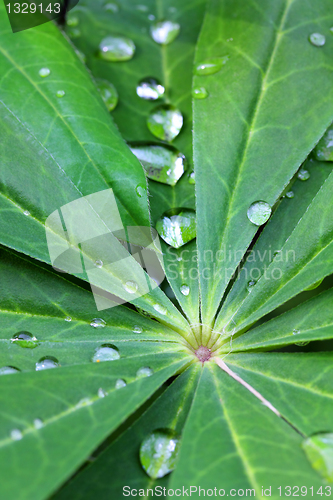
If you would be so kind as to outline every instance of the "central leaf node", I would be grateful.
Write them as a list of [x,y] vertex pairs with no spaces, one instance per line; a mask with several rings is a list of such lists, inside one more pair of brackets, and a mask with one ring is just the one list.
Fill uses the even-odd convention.
[[208,348],[208,347],[201,345],[195,352],[196,357],[197,355],[198,360],[202,362],[203,363],[207,361],[211,358],[211,349]]

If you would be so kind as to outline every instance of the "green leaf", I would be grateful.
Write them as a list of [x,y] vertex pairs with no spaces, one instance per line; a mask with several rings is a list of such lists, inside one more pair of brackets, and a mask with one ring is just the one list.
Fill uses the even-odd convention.
[[[0,496],[9,500],[20,498],[29,498],[44,499],[58,487],[84,460],[103,439],[141,405],[162,384],[189,361],[184,355],[165,354],[160,356],[148,355],[130,359],[107,362],[96,365],[61,368],[35,373],[2,376],[0,380],[0,390],[1,406],[7,410],[1,412],[0,419],[1,436],[0,445],[0,460],[3,477],[8,478],[0,484]],[[136,379],[136,371],[143,366],[150,366],[154,371],[153,375],[147,378]],[[127,387],[115,390],[115,383],[118,378],[125,379],[128,383]],[[102,398],[97,395],[99,387],[108,394]],[[42,420],[42,428],[36,428],[35,419]],[[13,430],[18,430],[22,435],[21,439],[17,439],[17,433],[13,435]],[[59,439],[63,434],[66,439]]]
[[[229,59],[219,72],[205,76],[194,76],[194,85],[206,87],[210,97],[194,101],[194,159],[196,179],[198,227],[197,231],[203,323],[211,324],[229,280],[258,229],[247,219],[247,210],[254,201],[263,200],[273,207],[289,181],[331,122],[333,113],[333,76],[331,60],[332,38],[330,34],[332,7],[329,0],[306,4],[300,0],[278,0],[274,2],[245,3],[241,0],[231,1],[210,0],[196,52],[196,65],[229,55]],[[326,35],[327,43],[321,48],[313,46],[307,38],[315,31]],[[213,254],[213,260],[206,258],[204,252],[208,248]]]

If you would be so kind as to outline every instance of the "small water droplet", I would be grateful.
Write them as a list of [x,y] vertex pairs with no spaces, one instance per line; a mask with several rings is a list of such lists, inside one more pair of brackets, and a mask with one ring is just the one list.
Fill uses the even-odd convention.
[[133,294],[137,292],[138,288],[138,284],[136,282],[132,281],[127,281],[124,285],[123,283],[123,287],[127,293]]
[[109,12],[117,13],[119,10],[119,6],[115,3],[114,3],[109,2],[104,5],[104,9]]
[[161,145],[151,144],[132,144],[131,149],[132,153],[137,157],[145,170],[147,177],[158,182],[174,186],[183,174],[186,168],[186,160],[184,155],[171,145]]
[[180,287],[180,291],[184,296],[188,296],[190,292],[190,290],[189,286],[184,284]]
[[104,267],[103,266],[103,261],[99,259],[94,262],[95,267],[100,268]]
[[167,429],[158,429],[146,437],[143,441],[140,447],[140,461],[143,468],[148,475],[149,476],[154,479],[161,478],[174,470],[179,448],[179,438],[174,431]]
[[157,303],[158,304],[154,304],[154,306],[153,306],[155,310],[156,311],[160,314],[165,315],[167,313],[167,309],[162,305]]
[[138,185],[136,188],[136,192],[139,197],[142,197],[146,195],[146,188],[142,186]]
[[205,61],[200,63],[195,67],[195,71],[196,75],[202,76],[214,74],[222,69],[223,65],[225,65],[229,59],[229,56],[223,56],[225,57],[216,58]]
[[208,91],[203,87],[194,87],[192,90],[192,94],[193,98],[198,99],[204,99],[208,97]]
[[247,212],[248,219],[254,224],[258,226],[260,226],[267,222],[271,215],[272,211],[270,206],[267,202],[263,201],[257,201],[253,203],[252,203],[249,208]]
[[6,375],[11,374],[18,373],[21,371],[17,368],[12,366],[5,366],[0,368],[0,376],[2,375]]
[[58,361],[55,357],[49,356],[45,356],[38,361],[35,366],[36,366],[36,371],[39,371],[47,369],[52,369],[60,366]]
[[50,75],[50,69],[48,68],[41,68],[39,71],[39,76],[43,77],[44,78]]
[[320,161],[333,161],[333,126],[331,125],[326,131],[322,138],[319,142],[314,150],[314,154],[316,159]]
[[179,33],[180,29],[180,24],[170,21],[166,20],[164,21],[160,21],[153,24],[150,29],[151,36],[156,43],[165,45],[169,44],[175,40]]
[[120,389],[126,386],[127,385],[125,381],[126,380],[121,379],[117,379],[115,384],[115,388],[118,389]]
[[323,281],[323,279],[321,279],[311,285],[304,290],[306,291],[310,291],[315,289],[319,287]]
[[29,332],[25,331],[21,331],[14,335],[11,339],[12,342],[18,345],[23,348],[29,348],[33,349],[37,347],[39,344],[36,337],[34,336]]
[[285,196],[290,199],[294,198],[294,192],[292,191],[288,191]]
[[79,24],[79,19],[76,15],[70,14],[67,17],[66,21],[66,25],[69,26],[75,27],[76,26]]
[[69,316],[65,317],[65,319],[66,322],[71,322],[72,320],[73,319]]
[[301,168],[298,172],[297,176],[299,180],[304,181],[308,180],[310,178],[310,174],[308,170]]
[[189,174],[189,179],[188,177],[189,183],[189,184],[193,184],[191,185],[195,184],[195,172],[193,171],[192,170]]
[[183,125],[183,117],[180,111],[175,107],[171,105],[162,105],[153,109],[150,113],[147,119],[147,124],[148,128],[153,135],[162,140],[171,141],[179,134],[181,129]]
[[298,335],[302,332],[298,329],[293,329],[292,334],[294,335]]
[[91,326],[95,328],[104,328],[106,326],[106,322],[103,319],[99,318],[95,318],[91,321],[90,326]]
[[135,46],[132,40],[125,37],[109,36],[102,40],[99,46],[99,55],[103,60],[113,62],[130,60],[133,56],[135,52]]
[[88,397],[84,397],[86,398],[82,398],[76,405],[76,408],[80,408],[84,407],[89,406],[92,404],[93,404],[93,400]]
[[295,345],[298,346],[302,347],[307,345],[311,342],[309,341],[304,341],[300,342],[295,342]]
[[230,38],[225,41],[229,42],[232,42],[233,40],[233,38]]
[[153,375],[153,371],[151,368],[147,367],[142,367],[138,369],[136,375],[137,378],[141,378],[148,377]]
[[37,429],[41,429],[44,425],[41,419],[37,418],[33,421],[33,424],[36,430]]
[[148,20],[153,21],[156,19],[155,15],[151,14],[149,15],[148,16]]
[[28,210],[24,210],[23,213],[25,216],[30,216],[31,215],[29,211]]
[[247,284],[247,289],[250,293],[252,291],[254,286],[255,286],[256,282],[255,280],[250,280]]
[[156,100],[160,98],[164,95],[165,91],[164,87],[157,79],[149,77],[150,78],[145,78],[140,81],[136,88],[137,95],[141,98],[147,100]]
[[333,482],[333,433],[319,433],[311,436],[304,440],[302,444],[303,450],[304,450],[309,461],[314,469],[325,479],[330,482]]
[[119,352],[115,346],[111,344],[104,344],[102,345],[96,349],[92,359],[93,362],[98,362],[111,361],[116,360],[120,358],[120,356]]
[[156,229],[163,240],[174,248],[178,248],[192,240],[196,237],[196,215],[194,210],[186,208],[178,208],[169,210],[163,214],[156,224]]
[[23,436],[22,432],[18,429],[13,429],[10,434],[11,438],[12,439],[16,441],[21,440]]
[[100,79],[96,79],[95,82],[98,90],[108,110],[108,111],[112,111],[116,106],[118,102],[118,93],[114,85],[106,80]]
[[56,92],[56,96],[59,98],[61,98],[65,96],[65,91],[63,90],[59,90]]
[[312,33],[309,37],[309,42],[310,40],[311,44],[317,47],[321,47],[325,45],[326,40],[325,36],[319,33]]
[[108,393],[101,388],[99,388],[97,394],[99,398],[104,398],[107,394]]
[[143,332],[143,329],[139,326],[135,326],[133,330],[133,332],[139,334]]

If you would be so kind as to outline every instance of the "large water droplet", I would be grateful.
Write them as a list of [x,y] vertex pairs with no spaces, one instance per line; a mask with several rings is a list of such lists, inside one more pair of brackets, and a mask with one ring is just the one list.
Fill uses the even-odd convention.
[[135,46],[132,40],[124,37],[108,36],[100,42],[99,50],[99,54],[102,59],[106,61],[113,61],[113,62],[130,60],[133,56],[135,52]]
[[178,36],[180,29],[180,24],[171,21],[166,20],[160,21],[153,24],[150,29],[151,36],[156,43],[166,45],[171,43]]
[[325,45],[326,40],[325,36],[319,33],[313,33],[309,36],[309,40],[312,44],[313,45],[317,47],[321,47]]
[[333,433],[318,433],[304,440],[302,446],[313,468],[325,479],[330,482],[333,482]]
[[48,68],[41,68],[39,71],[39,76],[43,77],[44,78],[50,75],[50,69]]
[[203,87],[194,87],[192,90],[192,96],[196,99],[203,99],[207,98],[208,94],[208,91]]
[[136,192],[137,194],[140,198],[145,196],[146,194],[146,188],[142,186],[138,185],[136,188]]
[[48,369],[52,369],[60,366],[58,360],[54,357],[50,356],[46,356],[42,358],[36,363],[36,371],[39,371]]
[[260,226],[267,222],[267,221],[270,217],[272,211],[270,206],[267,202],[263,201],[257,201],[253,203],[252,203],[247,212],[248,219],[254,224],[258,226]]
[[17,368],[12,366],[5,366],[0,368],[0,375],[4,375],[17,373],[21,371]]
[[299,180],[304,181],[308,180],[310,178],[310,174],[308,170],[301,168],[298,172],[297,176]]
[[133,330],[133,332],[138,334],[142,333],[143,329],[139,326],[135,326]]
[[195,73],[200,76],[210,75],[215,73],[221,70],[224,64],[225,65],[229,59],[229,56],[223,56],[225,57],[216,58],[205,61],[198,64],[195,68]]
[[153,109],[147,119],[147,124],[148,128],[152,134],[162,140],[171,141],[178,135],[183,125],[183,117],[180,111],[175,107],[171,105],[162,105]]
[[190,292],[190,289],[188,285],[185,284],[180,287],[180,291],[184,296],[188,296]]
[[65,317],[65,319],[66,322],[71,322],[72,320],[73,319],[69,316]]
[[104,344],[102,345],[96,349],[92,359],[93,362],[98,362],[111,361],[116,360],[120,358],[120,355],[117,349],[114,345],[110,344]]
[[155,479],[164,477],[167,474],[174,470],[179,448],[179,438],[174,431],[166,429],[160,429],[153,432],[144,439],[140,447],[140,459],[142,467],[151,478]]
[[152,144],[133,144],[130,149],[138,159],[146,171],[147,177],[158,182],[174,186],[183,174],[186,168],[186,163],[185,156],[172,146],[166,145],[161,146]]
[[104,267],[103,266],[103,261],[99,259],[94,262],[95,267],[100,268]]
[[100,79],[96,79],[96,84],[97,88],[100,93],[103,100],[108,110],[108,111],[112,111],[116,106],[118,102],[118,94],[116,89],[114,85],[106,80]]
[[154,306],[153,306],[156,311],[160,314],[165,315],[167,314],[167,310],[165,306],[162,305],[157,303],[158,304],[154,304]]
[[132,294],[136,293],[138,289],[138,285],[136,282],[132,281],[127,281],[123,286],[124,289],[127,293]]
[[59,98],[61,98],[65,96],[65,91],[63,90],[59,90],[56,92],[56,96]]
[[99,318],[95,318],[91,321],[90,326],[91,326],[95,328],[104,328],[106,326],[106,322],[103,319]]
[[151,368],[147,367],[142,367],[138,369],[136,375],[137,378],[141,378],[148,377],[153,375],[153,371]]
[[333,161],[333,128],[332,126],[327,129],[327,130],[322,138],[319,142],[314,150],[314,154],[316,159],[320,161]]
[[126,380],[121,379],[117,379],[115,385],[115,389],[120,389],[126,386],[127,385],[125,381]]
[[178,248],[192,240],[196,237],[196,215],[194,210],[186,208],[179,208],[175,209],[172,209],[164,213],[160,219],[156,222],[156,229],[163,240],[174,248]]
[[16,441],[19,440],[21,440],[23,436],[22,432],[18,429],[13,429],[10,434],[11,438],[12,439]]
[[36,348],[39,344],[36,337],[34,336],[29,332],[25,331],[21,331],[14,335],[11,340],[14,343],[24,348],[32,348],[30,349]]
[[140,81],[136,89],[137,95],[143,99],[148,100],[156,100],[162,97],[165,93],[165,89],[163,85],[161,85],[159,81],[154,78],[145,78]]

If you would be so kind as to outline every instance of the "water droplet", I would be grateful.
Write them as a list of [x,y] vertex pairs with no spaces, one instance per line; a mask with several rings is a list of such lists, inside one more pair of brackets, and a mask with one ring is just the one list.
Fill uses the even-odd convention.
[[95,267],[100,268],[104,267],[103,266],[103,261],[99,259],[94,262]]
[[314,154],[316,159],[320,161],[333,161],[333,126],[330,126],[327,130],[322,138],[319,142],[314,150]]
[[101,388],[99,388],[97,394],[99,398],[104,398],[107,394],[108,393]]
[[157,303],[158,304],[154,304],[154,306],[153,306],[155,310],[156,311],[160,314],[165,315],[167,313],[167,309],[162,305]]
[[146,188],[142,186],[138,185],[136,188],[136,192],[139,197],[142,197],[146,195]]
[[247,289],[250,293],[252,291],[254,286],[255,286],[256,282],[255,280],[250,280],[247,284]]
[[66,21],[66,25],[69,26],[75,27],[76,26],[79,24],[79,19],[76,15],[72,15],[70,13],[67,17]]
[[136,375],[137,378],[141,378],[148,377],[153,375],[153,371],[151,368],[147,367],[142,367],[138,369]]
[[14,335],[11,339],[12,342],[24,348],[32,348],[30,349],[36,348],[39,344],[36,337],[34,336],[29,332],[25,331],[21,331]]
[[69,316],[68,315],[65,319],[66,322],[71,322],[72,320],[73,319]]
[[137,5],[135,6],[136,10],[137,10],[141,12],[146,12],[148,11],[148,7],[145,5]]
[[178,36],[180,29],[180,24],[170,21],[166,20],[165,21],[161,21],[154,23],[151,27],[150,32],[153,39],[156,43],[166,45],[171,43]]
[[185,156],[174,147],[169,145],[139,144],[133,144],[130,149],[139,160],[146,172],[148,178],[169,185],[174,186],[183,174],[186,168],[186,161]]
[[294,198],[294,192],[292,191],[288,191],[285,196],[290,199]]
[[164,213],[160,219],[156,222],[156,229],[163,240],[174,248],[178,248],[192,240],[196,237],[196,215],[194,210],[186,208],[178,208],[176,209],[172,209]]
[[137,95],[141,98],[147,100],[156,100],[162,97],[165,93],[165,89],[163,85],[161,85],[159,81],[154,78],[145,78],[140,81],[136,88]]
[[311,436],[303,441],[302,446],[306,454],[306,455],[312,466],[323,478],[330,482],[333,482],[333,433],[318,433]]
[[190,184],[193,184],[191,185],[195,184],[195,172],[193,171],[192,170],[189,174],[189,179],[188,179]]
[[33,421],[33,426],[34,424],[35,429],[41,429],[44,425],[41,419],[38,418]]
[[160,429],[153,432],[144,439],[140,447],[140,458],[141,464],[146,473],[153,479],[162,478],[167,474],[174,470],[179,448],[179,438],[174,431],[166,429]]
[[312,44],[313,45],[317,47],[321,47],[325,45],[326,40],[325,36],[319,33],[313,33],[309,36],[309,40]]
[[221,70],[224,64],[225,65],[229,59],[229,56],[223,56],[225,57],[216,58],[205,61],[198,64],[195,68],[195,73],[200,76],[210,75],[215,73]]
[[321,279],[311,285],[304,290],[306,291],[310,291],[315,289],[319,287],[323,281],[323,279]]
[[139,326],[135,326],[133,330],[133,332],[139,334],[143,332],[143,329]]
[[84,407],[89,406],[92,404],[93,404],[93,400],[88,397],[84,397],[86,398],[82,398],[76,405],[76,408],[80,408]]
[[44,78],[50,75],[50,69],[48,68],[41,68],[39,71],[39,76],[43,77]]
[[298,346],[302,347],[307,345],[311,342],[309,341],[304,341],[300,342],[296,342],[295,345]]
[[127,293],[133,294],[137,292],[138,288],[138,284],[136,282],[132,281],[127,281],[124,285],[123,283],[123,287]]
[[103,344],[95,350],[95,352],[92,358],[93,363],[94,362],[98,362],[111,361],[116,360],[120,358],[120,355],[117,349],[114,345],[110,344]]
[[30,216],[31,215],[29,211],[28,210],[24,210],[23,213],[25,216]]
[[66,29],[67,34],[71,39],[75,39],[80,37],[81,36],[81,32],[79,28],[77,27],[68,27],[67,31]]
[[254,224],[258,226],[260,226],[267,222],[267,221],[270,217],[272,211],[270,206],[267,202],[263,201],[257,201],[253,203],[252,203],[247,212],[248,219]]
[[192,94],[193,98],[198,99],[203,99],[207,98],[208,94],[208,91],[203,87],[194,87],[192,90]]
[[63,90],[59,90],[56,92],[56,96],[59,98],[61,98],[65,96],[65,91]]
[[95,81],[97,88],[100,93],[103,100],[108,110],[108,111],[112,111],[116,106],[118,102],[118,93],[116,89],[113,84],[105,80],[101,79],[96,79]]
[[230,38],[225,41],[229,42],[232,42],[233,40],[233,38]]
[[148,20],[153,21],[155,20],[155,15],[151,14],[149,15],[148,16]]
[[293,329],[292,334],[295,335],[299,335],[301,333],[299,329]]
[[310,174],[308,170],[304,169],[301,168],[298,172],[297,176],[299,180],[304,181],[308,180],[310,178]]
[[135,50],[135,46],[132,40],[122,37],[109,36],[102,40],[99,47],[99,54],[102,59],[106,61],[114,61],[112,62],[129,60],[133,57]]
[[126,380],[121,379],[117,379],[115,384],[115,388],[118,389],[125,387],[127,385],[125,381]]
[[91,321],[90,326],[91,326],[95,328],[104,328],[106,326],[106,322],[103,319],[99,318],[95,318]]
[[116,13],[119,11],[119,6],[115,3],[113,3],[109,2],[104,5],[104,9],[107,11],[111,12]]
[[18,429],[13,429],[10,434],[11,438],[12,439],[16,441],[19,440],[21,440],[23,436],[22,432]]
[[190,292],[190,290],[189,286],[184,284],[180,287],[180,291],[184,296],[188,296]]
[[20,372],[21,371],[17,368],[12,366],[5,366],[0,368],[0,376],[3,375],[12,374]]
[[52,369],[60,366],[58,360],[54,357],[50,356],[46,356],[42,358],[36,363],[36,371],[39,371],[47,369]]
[[162,105],[153,109],[150,113],[147,119],[147,124],[148,128],[153,135],[162,140],[168,141],[172,141],[179,133],[183,125],[183,117],[180,111],[175,107],[171,105]]

